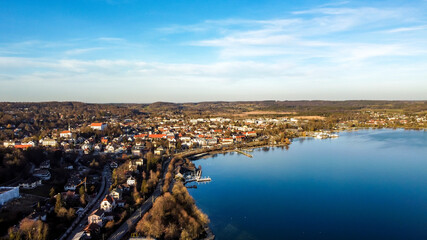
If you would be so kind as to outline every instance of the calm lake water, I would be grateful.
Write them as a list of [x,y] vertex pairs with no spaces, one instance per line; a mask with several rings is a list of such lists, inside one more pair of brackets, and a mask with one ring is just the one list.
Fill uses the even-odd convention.
[[214,180],[206,184],[199,184],[197,189],[189,189],[199,208],[209,215],[211,228],[219,240],[226,239],[427,239],[427,132],[398,130],[365,130],[361,131],[341,133],[338,139],[295,139],[288,150],[280,148],[255,149],[251,158],[235,153],[221,154],[211,158],[195,161],[196,166],[201,165],[203,169],[203,176],[209,176]]

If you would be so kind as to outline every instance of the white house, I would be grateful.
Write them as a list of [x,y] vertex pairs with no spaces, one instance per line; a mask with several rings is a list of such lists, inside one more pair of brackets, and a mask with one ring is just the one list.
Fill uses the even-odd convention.
[[162,146],[158,147],[156,150],[155,148],[154,154],[157,155],[162,155],[164,152],[164,150]]
[[99,130],[103,131],[107,126],[107,124],[101,123],[93,123],[89,126],[94,130]]
[[88,143],[84,143],[81,147],[81,148],[85,153],[89,153],[92,149],[92,145]]
[[106,146],[104,150],[106,153],[114,153],[116,149],[115,148],[114,146],[110,144],[111,145]]
[[221,140],[221,144],[226,145],[228,145],[233,144],[234,140],[233,138],[222,138]]
[[250,137],[256,137],[257,135],[258,134],[254,131],[250,131],[246,132],[243,132],[244,135]]
[[206,141],[207,145],[214,145],[218,143],[218,139],[214,137],[209,137],[211,138],[206,138]]
[[180,137],[182,147],[183,146],[191,147],[190,146],[192,145],[191,138],[192,137]]
[[93,223],[98,225],[102,227],[103,226],[103,222],[105,217],[105,213],[104,210],[100,209],[97,209],[90,214],[88,218],[88,223],[91,224]]
[[94,149],[94,151],[98,151],[97,152],[101,151],[102,147],[102,145],[100,144],[95,144]]
[[192,142],[193,143],[199,146],[203,146],[207,145],[207,143],[206,139],[202,138],[195,138],[191,140]]
[[15,145],[15,141],[13,141],[9,140],[11,141],[4,141],[3,143],[4,147],[13,147]]
[[57,142],[56,140],[47,138],[45,139],[43,139],[42,142],[42,146],[56,147],[58,143]]
[[132,176],[127,179],[127,184],[130,186],[135,186],[136,185],[136,181],[134,177],[133,178]]
[[20,187],[24,189],[33,189],[41,185],[42,185],[42,180],[39,178],[33,177],[29,179],[24,181],[25,182],[20,183],[19,186]]
[[100,208],[106,212],[112,212],[112,210],[116,207],[116,203],[114,198],[110,195],[106,195],[106,196],[103,200],[100,205]]
[[63,130],[65,131],[60,132],[60,137],[63,138],[71,138],[72,136],[72,135],[71,131],[67,130]]
[[114,161],[110,163],[110,168],[117,168],[118,166],[117,162]]

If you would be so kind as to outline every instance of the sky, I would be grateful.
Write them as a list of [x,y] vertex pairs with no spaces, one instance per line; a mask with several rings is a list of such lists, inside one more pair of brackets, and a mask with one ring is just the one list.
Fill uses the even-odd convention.
[[0,2],[0,101],[79,101],[97,103],[147,103],[159,101],[178,102],[275,100],[427,100],[427,0],[362,1],[242,0],[236,1],[214,0],[178,0],[174,1],[154,0],[78,0],[68,1],[62,0],[42,1],[6,0]]

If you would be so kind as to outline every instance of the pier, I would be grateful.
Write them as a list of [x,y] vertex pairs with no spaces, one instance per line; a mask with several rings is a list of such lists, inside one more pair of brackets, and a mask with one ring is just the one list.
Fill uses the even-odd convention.
[[236,152],[244,155],[250,158],[254,158],[253,157],[252,155],[247,153],[240,150],[236,150]]
[[194,182],[210,182],[211,180],[211,178],[209,177],[204,177],[200,176],[202,175],[202,170],[200,169],[201,170],[197,170],[195,176],[194,175],[189,178],[185,180],[185,183]]

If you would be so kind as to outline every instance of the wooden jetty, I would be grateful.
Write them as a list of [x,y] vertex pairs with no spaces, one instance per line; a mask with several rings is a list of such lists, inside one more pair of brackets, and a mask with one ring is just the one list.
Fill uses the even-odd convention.
[[247,153],[240,150],[236,150],[236,152],[244,155],[251,158],[254,157],[252,155]]

